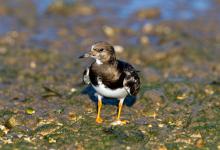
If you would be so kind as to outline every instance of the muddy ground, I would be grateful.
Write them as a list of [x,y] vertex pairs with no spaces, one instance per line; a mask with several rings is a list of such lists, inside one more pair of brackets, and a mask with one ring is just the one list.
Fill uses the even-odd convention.
[[[158,149],[162,150],[171,149],[220,149],[220,40],[220,1],[193,1],[189,3],[185,1],[175,1],[166,4],[160,0],[154,5],[150,5],[153,0],[148,3],[132,0],[123,0],[116,3],[107,1],[71,1],[31,0],[33,1],[19,0],[0,0],[0,130],[0,149],[95,149],[124,149],[128,150],[139,149]],[[79,60],[77,57],[84,52],[88,51],[93,42],[103,40],[115,45],[118,58],[131,62],[140,72],[142,85],[141,90],[136,100],[126,101],[122,111],[122,118],[131,122],[124,126],[110,126],[115,117],[117,112],[117,100],[106,100],[102,110],[103,124],[95,124],[96,110],[96,101],[91,90],[82,84],[82,73],[84,69],[92,60]]]

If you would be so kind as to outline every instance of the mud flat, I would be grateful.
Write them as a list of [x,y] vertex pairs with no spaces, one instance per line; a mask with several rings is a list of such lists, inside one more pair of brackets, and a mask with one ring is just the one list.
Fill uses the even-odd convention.
[[[220,38],[219,1],[204,1],[200,3],[194,1],[182,8],[177,2],[168,9],[161,3],[146,8],[130,0],[125,0],[131,7],[121,8],[125,7],[123,2],[115,3],[110,2],[106,5],[100,1],[73,1],[57,1],[53,2],[49,1],[40,2],[35,0],[28,2],[23,0],[17,1],[8,0],[1,3],[0,10],[0,149],[7,149],[128,149],[158,149],[162,150],[171,149],[220,149],[219,137],[220,91]],[[106,102],[102,110],[102,114],[105,121],[100,125],[95,124],[96,110],[96,103],[85,94],[85,88],[81,82],[81,77],[83,70],[90,60],[83,62],[78,60],[77,56],[89,49],[92,42],[101,40],[106,40],[116,45],[118,57],[133,63],[141,72],[142,88],[136,102],[123,107],[122,117],[131,121],[127,126],[109,126],[116,114],[117,101],[110,103]]]

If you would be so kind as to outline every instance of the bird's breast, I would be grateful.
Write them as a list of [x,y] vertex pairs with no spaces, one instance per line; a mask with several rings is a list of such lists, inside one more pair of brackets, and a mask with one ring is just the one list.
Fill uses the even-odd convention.
[[94,86],[93,84],[93,87],[96,91],[97,93],[103,96],[111,98],[125,98],[127,95],[128,94],[125,88],[121,87],[122,88],[112,89],[111,89],[107,87],[101,82],[99,82],[98,85]]
[[90,70],[91,70],[89,75],[90,77],[90,79],[93,85],[98,85],[101,80],[102,85],[103,84],[107,87],[111,89],[114,89],[119,88],[123,86],[123,80],[121,74],[117,69],[118,68],[106,66],[102,65],[104,66],[92,66]]

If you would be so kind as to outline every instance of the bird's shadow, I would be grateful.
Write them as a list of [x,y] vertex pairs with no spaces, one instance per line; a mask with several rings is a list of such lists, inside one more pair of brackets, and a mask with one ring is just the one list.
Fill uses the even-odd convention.
[[[96,103],[98,102],[98,98],[97,98],[95,89],[91,86],[88,86],[82,90],[82,94],[87,95],[90,97],[90,100]],[[118,105],[119,100],[115,98],[111,98],[103,97],[102,100],[103,104],[108,105]],[[134,96],[127,96],[124,101],[124,104],[129,107],[131,107],[136,101],[136,97]]]

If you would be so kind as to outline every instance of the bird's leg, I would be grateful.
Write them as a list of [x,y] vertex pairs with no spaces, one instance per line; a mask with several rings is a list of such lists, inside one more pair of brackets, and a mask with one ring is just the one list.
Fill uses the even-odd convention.
[[128,121],[126,120],[120,120],[120,117],[123,104],[124,100],[124,98],[120,99],[118,107],[118,112],[117,116],[116,121],[115,121],[110,124],[115,125],[123,125],[128,123]]
[[102,123],[103,121],[101,117],[100,118],[102,104],[102,98],[99,94],[98,97],[98,111],[96,119],[96,123]]
[[123,106],[123,103],[124,99],[122,99],[119,101],[118,108],[117,120],[120,120],[121,111]]

